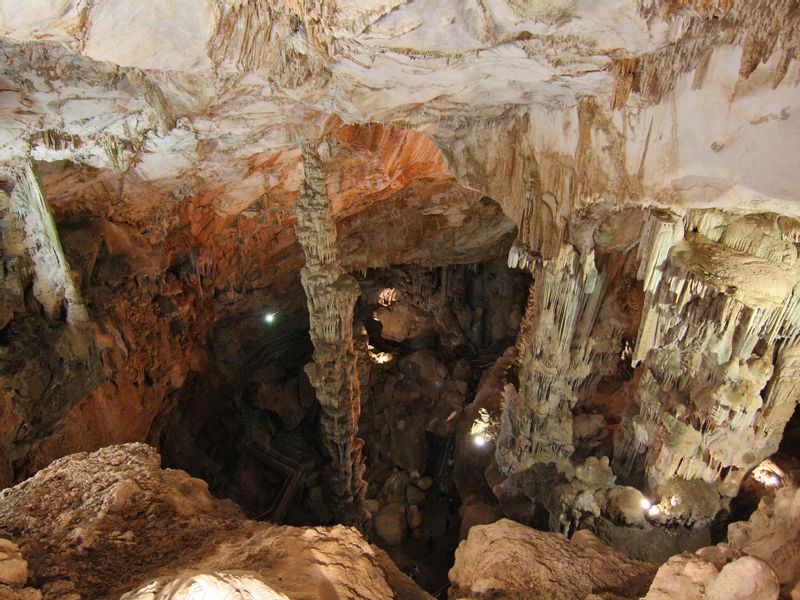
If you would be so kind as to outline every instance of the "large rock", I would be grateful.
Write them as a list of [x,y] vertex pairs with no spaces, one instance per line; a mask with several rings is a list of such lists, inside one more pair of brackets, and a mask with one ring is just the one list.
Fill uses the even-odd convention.
[[714,564],[695,554],[684,553],[670,558],[659,570],[644,600],[748,600],[752,599],[765,600],[777,600],[780,589],[777,577],[772,569],[766,562],[753,557],[745,556],[728,563],[719,571]]
[[594,593],[616,594],[619,598],[638,598],[646,591],[656,571],[655,565],[632,560],[600,542],[589,543],[586,538],[592,534],[582,534],[576,542],[572,542],[562,535],[539,531],[507,519],[503,519],[492,524],[472,527],[466,540],[461,543],[456,552],[455,564],[449,574],[452,585],[452,597],[461,599],[516,598],[551,600],[567,600],[582,599]]
[[0,537],[0,600],[41,600],[42,595],[39,590],[29,587],[23,587],[27,581],[29,576],[27,563],[17,545],[10,540]]
[[403,504],[395,502],[389,504],[381,509],[376,516],[374,520],[374,525],[376,533],[383,541],[392,546],[399,545],[404,539],[406,527],[406,510]]
[[[237,584],[219,573],[249,573],[246,585],[263,585],[294,600],[328,597],[374,599],[431,598],[401,574],[354,529],[343,527],[294,528],[247,520],[233,503],[212,498],[205,483],[179,470],[161,470],[158,452],[143,444],[127,444],[61,458],[32,478],[0,493],[0,528],[13,531],[37,578],[47,582],[53,598],[75,592],[84,598],[117,598],[128,590],[140,590],[156,579],[156,589],[163,591],[172,585],[188,589],[207,579],[220,589],[236,589]],[[195,571],[187,580],[185,573]]]
[[674,556],[660,567],[645,600],[670,600],[674,598],[689,600],[741,600],[753,598],[772,600],[783,590],[784,596],[791,597],[800,579],[798,548],[800,544],[800,490],[788,486],[777,491],[774,498],[766,496],[748,521],[730,524],[728,532],[728,542],[701,548],[693,554],[685,553]]
[[672,600],[676,599],[689,600],[699,600],[704,598],[706,587],[719,575],[716,567],[711,563],[697,556],[687,553],[672,557],[660,567],[644,600]]
[[728,527],[728,543],[740,553],[760,558],[770,565],[776,573],[781,585],[787,592],[800,583],[800,488],[786,487],[777,490],[774,499],[768,496],[764,497],[759,505],[758,510],[753,513],[748,521],[733,523]]
[[424,472],[427,465],[428,455],[428,444],[426,436],[426,414],[417,414],[401,420],[391,429],[389,453],[391,459],[395,464],[409,472],[414,471],[419,473]]
[[23,558],[16,544],[9,540],[0,538],[0,583],[9,586],[19,586],[26,583],[28,576],[28,567],[27,563]]
[[706,600],[748,600],[752,599],[767,600],[777,600],[780,588],[777,576],[769,565],[763,560],[749,556],[744,556],[724,566],[717,577],[706,588]]
[[286,595],[276,592],[255,573],[240,572],[234,573],[209,572],[205,573],[189,572],[173,577],[161,578],[123,595],[121,600],[192,600],[198,598],[218,598],[228,600],[250,600],[254,598],[261,600],[290,600]]

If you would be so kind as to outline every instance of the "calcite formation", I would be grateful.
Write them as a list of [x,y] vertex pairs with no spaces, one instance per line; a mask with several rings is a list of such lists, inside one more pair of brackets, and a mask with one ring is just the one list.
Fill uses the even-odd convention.
[[693,599],[740,598],[794,598],[800,591],[797,566],[798,556],[796,549],[800,539],[800,523],[797,510],[800,494],[796,488],[789,487],[779,490],[774,498],[765,498],[748,521],[730,524],[727,542],[699,549],[695,554],[685,553],[671,558],[660,568],[645,599],[652,600],[680,597]]
[[311,339],[315,347],[314,362],[307,365],[306,372],[315,389],[322,411],[320,425],[323,442],[331,460],[327,485],[331,510],[342,523],[362,525],[368,515],[364,508],[365,483],[363,479],[364,466],[362,455],[363,440],[356,437],[361,406],[359,373],[353,339],[353,313],[360,289],[356,280],[342,269],[336,246],[336,231],[324,183],[324,173],[314,145],[308,142],[303,145],[304,175],[303,185],[297,205],[297,236],[307,261],[301,272],[301,281],[307,297]]
[[654,565],[632,560],[607,546],[586,530],[569,540],[562,535],[538,531],[515,522],[504,519],[490,525],[479,525],[472,528],[467,539],[460,544],[456,554],[455,564],[450,572],[453,597],[476,600],[497,597],[564,600],[595,597],[594,594],[614,594],[614,598],[639,598],[648,588],[655,572]]
[[[632,360],[643,360],[644,373],[616,441],[615,455],[623,473],[644,465],[651,489],[660,497],[674,498],[680,487],[672,480],[701,481],[716,488],[722,498],[734,498],[744,475],[778,449],[783,429],[798,400],[784,391],[798,375],[790,363],[797,350],[800,321],[800,265],[795,245],[797,222],[770,215],[733,217],[713,212],[688,214],[683,228],[675,218],[654,216],[650,232],[647,265],[642,271],[646,293],[641,325]],[[714,515],[718,505],[691,507],[693,494],[677,494],[678,502],[664,502],[661,507],[664,518],[676,517],[685,521],[703,520]]]
[[[800,190],[796,170],[800,132],[800,9],[794,0],[370,0],[366,1],[158,0],[0,0],[0,197],[2,252],[0,279],[0,484],[18,482],[66,453],[126,441],[163,441],[176,405],[208,411],[183,438],[236,438],[246,426],[249,383],[258,389],[253,410],[277,414],[268,440],[316,419],[311,406],[282,408],[282,381],[245,381],[240,372],[254,352],[278,362],[299,332],[310,331],[315,353],[307,374],[317,390],[322,445],[328,461],[325,498],[343,523],[364,520],[362,443],[357,436],[361,383],[367,381],[369,345],[353,315],[359,290],[353,273],[407,263],[428,267],[481,262],[502,255],[533,279],[515,350],[515,364],[493,379],[481,427],[495,453],[471,490],[488,507],[490,487],[503,508],[567,533],[608,519],[625,528],[704,526],[728,506],[749,471],[776,450],[795,408],[800,370]],[[463,327],[470,311],[451,311],[423,288],[417,294],[435,314],[442,347],[454,354],[476,338]],[[421,312],[381,306],[388,336],[398,344],[414,338]],[[428,433],[454,435],[448,419],[467,393],[461,389]],[[218,472],[237,464],[242,453],[213,447]],[[274,341],[263,326],[263,313],[276,314],[286,335]],[[424,436],[422,418],[415,414],[407,435]],[[424,457],[406,452],[403,471]]]
[[[772,214],[732,215],[719,211],[669,212],[649,209],[640,221],[642,229],[633,263],[644,291],[635,344],[628,357],[638,366],[633,395],[614,440],[614,472],[626,476],[643,472],[659,507],[654,520],[704,525],[738,493],[740,483],[750,470],[777,450],[783,430],[799,399],[786,391],[797,377],[793,367],[798,340],[798,295],[800,288],[796,220]],[[532,269],[535,280],[518,344],[521,388],[508,387],[497,459],[507,476],[543,464],[554,464],[567,480],[574,480],[573,413],[577,405],[590,404],[600,376],[613,372],[614,361],[626,357],[625,323],[613,305],[604,304],[610,271],[617,278],[622,259],[594,261],[582,265],[572,245],[566,244],[553,259],[538,258],[521,244],[511,249],[509,264]],[[713,489],[709,494],[700,490],[704,485]],[[596,242],[602,226],[593,232]]]

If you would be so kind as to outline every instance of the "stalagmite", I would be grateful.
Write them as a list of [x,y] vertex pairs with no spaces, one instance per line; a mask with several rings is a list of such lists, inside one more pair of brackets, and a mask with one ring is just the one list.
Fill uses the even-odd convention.
[[363,441],[356,437],[360,403],[358,360],[353,337],[353,310],[360,291],[357,281],[342,269],[336,245],[336,230],[325,186],[323,167],[313,142],[305,142],[302,148],[304,172],[301,194],[296,207],[297,220],[296,233],[307,262],[301,271],[301,281],[307,297],[311,338],[315,348],[314,361],[306,366],[306,372],[314,388],[322,410],[320,421],[323,441],[331,462],[326,474],[330,508],[341,523],[363,526],[369,515],[364,508],[365,483],[363,479],[364,466],[362,455]]

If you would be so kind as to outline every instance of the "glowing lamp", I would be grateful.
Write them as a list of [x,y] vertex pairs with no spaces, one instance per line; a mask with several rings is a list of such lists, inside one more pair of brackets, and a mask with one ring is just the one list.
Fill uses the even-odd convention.
[[273,312],[269,312],[264,315],[264,321],[268,324],[273,324],[276,318],[276,314]]
[[640,502],[641,506],[643,510],[648,511],[652,506],[652,502],[648,499],[643,497]]
[[476,446],[481,447],[485,445],[487,440],[486,439],[483,435],[475,435],[474,437],[473,435],[473,440]]

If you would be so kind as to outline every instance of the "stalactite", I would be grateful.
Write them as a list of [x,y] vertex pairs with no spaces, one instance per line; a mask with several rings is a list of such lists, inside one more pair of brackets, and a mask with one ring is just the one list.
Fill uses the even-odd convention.
[[534,278],[517,345],[520,383],[519,400],[505,407],[506,416],[501,432],[497,455],[498,464],[506,474],[520,472],[535,463],[564,462],[573,454],[572,411],[580,398],[590,396],[598,379],[592,375],[596,361],[603,358],[594,352],[589,338],[608,285],[604,274],[596,269],[593,255],[581,258],[572,245],[565,244],[552,260],[535,259],[524,247],[515,245],[509,253],[509,264],[525,265],[531,268]]
[[[743,474],[776,450],[780,435],[797,402],[786,391],[796,377],[797,300],[800,289],[800,259],[793,243],[786,240],[775,215],[734,216],[717,211],[691,211],[683,218],[652,212],[639,247],[640,271],[646,296],[634,358],[644,369],[628,412],[616,434],[614,469],[622,474],[645,470],[650,487],[657,493],[678,481],[701,481],[716,490],[723,500],[735,496]],[[708,522],[721,505],[710,503],[692,516],[693,522]],[[778,360],[774,371],[773,356],[776,343]]]
[[86,307],[73,279],[70,267],[64,254],[52,214],[40,182],[30,161],[7,166],[5,170],[14,182],[14,186],[10,196],[9,208],[23,219],[25,230],[25,245],[34,265],[34,295],[44,308],[49,319],[59,319],[62,305],[66,310],[66,319],[68,324],[79,329],[87,325],[89,320]]
[[363,479],[364,467],[362,453],[363,441],[356,437],[361,405],[358,364],[353,335],[353,312],[360,290],[357,281],[342,269],[336,245],[336,231],[325,187],[324,170],[314,146],[308,141],[302,146],[304,178],[296,210],[297,217],[296,234],[307,261],[301,272],[301,281],[306,294],[309,313],[310,335],[315,348],[314,361],[305,368],[321,406],[320,422],[323,442],[331,461],[326,480],[326,486],[332,510],[340,522],[363,527],[368,517],[364,504],[366,485]]

